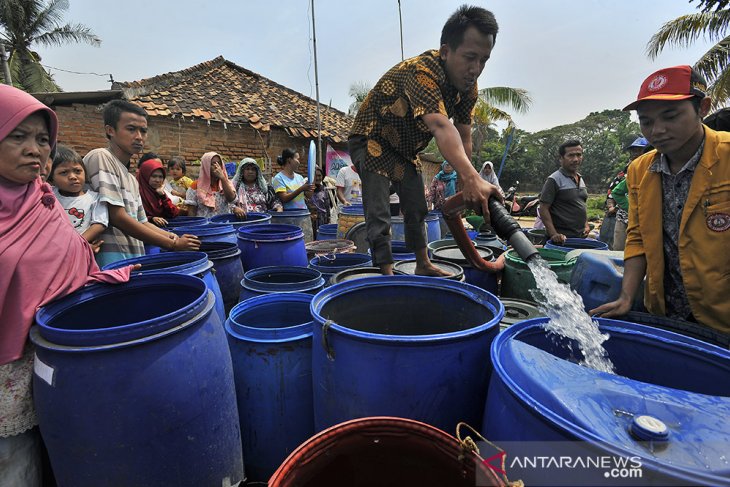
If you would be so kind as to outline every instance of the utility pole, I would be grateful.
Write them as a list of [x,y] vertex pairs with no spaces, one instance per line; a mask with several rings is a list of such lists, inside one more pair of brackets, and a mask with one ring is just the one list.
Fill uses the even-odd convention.
[[4,43],[0,42],[0,64],[2,64],[3,73],[6,85],[12,85],[12,81],[9,67],[5,49]]

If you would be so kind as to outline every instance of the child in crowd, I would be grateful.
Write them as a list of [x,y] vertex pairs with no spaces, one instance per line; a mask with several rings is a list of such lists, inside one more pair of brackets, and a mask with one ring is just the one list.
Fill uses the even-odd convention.
[[321,225],[330,223],[330,215],[332,210],[333,204],[326,185],[323,180],[323,172],[318,166],[315,171],[315,189],[312,194],[311,198],[307,198],[306,201],[312,215],[313,230],[316,232],[317,228]]
[[167,219],[175,218],[179,213],[179,209],[173,203],[169,196],[166,192],[164,186],[166,176],[164,167],[160,158],[155,153],[146,153],[140,159],[138,169],[136,176],[139,186],[140,194],[145,212],[149,220],[155,225],[159,227],[163,227],[167,225]]
[[167,166],[167,171],[169,178],[167,181],[171,187],[170,191],[172,195],[184,200],[186,196],[187,191],[193,183],[192,179],[186,176],[186,163],[184,158],[180,156],[175,156],[168,161]]
[[54,186],[53,190],[56,197],[74,228],[79,233],[91,244],[94,251],[98,252],[103,241],[99,238],[109,224],[108,211],[106,203],[99,200],[98,193],[85,189],[86,181],[86,171],[81,156],[69,147],[59,144],[52,165],[49,176],[49,180]]
[[277,162],[281,166],[282,170],[273,177],[272,184],[276,194],[283,204],[284,210],[307,209],[304,191],[314,191],[314,184],[308,184],[308,181],[302,176],[295,172],[299,165],[299,155],[294,149],[286,148],[281,155],[277,157]]

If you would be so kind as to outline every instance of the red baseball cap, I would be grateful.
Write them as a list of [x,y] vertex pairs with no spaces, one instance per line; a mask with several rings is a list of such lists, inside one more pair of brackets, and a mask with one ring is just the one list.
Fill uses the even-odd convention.
[[623,109],[624,111],[635,110],[640,102],[647,100],[656,100],[675,101],[687,99],[694,97],[704,98],[706,95],[706,82],[698,72],[689,65],[682,65],[663,69],[655,72],[645,79],[638,93],[637,100],[628,105]]

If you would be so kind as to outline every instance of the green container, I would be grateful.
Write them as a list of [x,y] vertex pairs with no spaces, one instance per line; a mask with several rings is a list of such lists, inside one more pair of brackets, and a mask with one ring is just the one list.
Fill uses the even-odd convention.
[[[535,301],[530,291],[536,289],[535,279],[527,265],[512,248],[506,254],[505,268],[503,272],[500,296],[507,298],[512,298]],[[569,285],[572,271],[577,259],[567,259],[567,252],[554,249],[539,248],[538,251],[541,257],[548,262],[550,269],[557,275],[558,281]]]

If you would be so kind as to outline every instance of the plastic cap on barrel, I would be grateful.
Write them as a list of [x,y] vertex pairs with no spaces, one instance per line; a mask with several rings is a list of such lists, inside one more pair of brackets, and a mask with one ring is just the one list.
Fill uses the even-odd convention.
[[631,434],[637,439],[641,441],[654,441],[663,442],[668,440],[669,430],[664,422],[652,416],[646,415],[640,415],[634,417],[630,427]]

